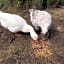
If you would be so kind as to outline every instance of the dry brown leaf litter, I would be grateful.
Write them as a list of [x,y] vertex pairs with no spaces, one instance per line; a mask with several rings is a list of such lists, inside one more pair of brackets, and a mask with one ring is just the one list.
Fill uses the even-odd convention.
[[53,53],[52,46],[50,43],[46,41],[46,42],[41,41],[43,42],[39,44],[35,44],[33,41],[32,46],[32,47],[34,51],[34,53],[36,57],[40,56],[47,57],[51,57]]

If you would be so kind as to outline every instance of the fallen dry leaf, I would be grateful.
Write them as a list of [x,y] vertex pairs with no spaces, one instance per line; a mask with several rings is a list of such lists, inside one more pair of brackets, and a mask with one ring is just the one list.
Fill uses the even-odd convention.
[[39,57],[38,56],[48,57],[52,56],[53,52],[52,53],[52,48],[50,47],[52,47],[50,43],[48,42],[43,42],[39,44],[32,43],[32,47],[34,51],[35,56]]

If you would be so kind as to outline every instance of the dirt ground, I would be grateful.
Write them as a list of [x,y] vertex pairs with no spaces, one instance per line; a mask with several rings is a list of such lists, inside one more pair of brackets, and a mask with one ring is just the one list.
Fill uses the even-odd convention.
[[[25,34],[21,33],[20,36],[18,36],[14,34],[0,26],[0,64],[64,64],[64,8],[51,8],[46,10],[49,12],[50,12],[53,18],[53,24],[55,27],[55,28],[52,33],[54,33],[54,34],[50,39],[49,38],[47,42],[43,42],[41,38],[41,42],[37,44],[34,43],[29,34]],[[23,15],[24,18],[27,19],[28,23],[29,23],[31,24],[28,18],[29,18],[29,16],[27,12],[25,13],[19,13],[17,14]]]

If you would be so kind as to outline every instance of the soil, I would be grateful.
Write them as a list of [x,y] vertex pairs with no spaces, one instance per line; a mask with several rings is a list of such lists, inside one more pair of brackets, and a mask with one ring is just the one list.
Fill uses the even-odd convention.
[[[52,27],[53,32],[52,30],[52,34],[51,38],[50,38],[46,41],[42,41],[42,37],[39,43],[37,44],[35,44],[35,41],[34,43],[30,36],[30,34],[26,34],[22,33],[18,36],[17,34],[14,34],[0,26],[0,64],[64,64],[64,8],[51,8],[46,10],[49,12],[50,12],[53,18],[53,24],[55,28],[53,29]],[[22,15],[20,16],[24,15],[22,16],[27,20],[30,25],[31,23],[29,20],[29,16],[27,12],[25,13],[21,13],[23,14],[18,13],[16,13]]]

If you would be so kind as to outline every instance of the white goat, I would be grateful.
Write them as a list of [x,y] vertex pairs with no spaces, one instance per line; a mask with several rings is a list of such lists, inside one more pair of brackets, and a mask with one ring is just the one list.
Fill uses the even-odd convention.
[[26,20],[25,20],[21,17],[20,16],[15,14],[5,13],[1,11],[0,12],[0,22],[1,26],[2,26],[10,31],[15,33],[16,32],[20,31],[25,32],[30,32],[30,34],[33,40],[37,40],[38,38],[38,36],[34,30],[33,27],[27,24]]
[[50,14],[48,12],[44,11],[37,10],[33,9],[29,9],[30,14],[30,18],[32,23],[36,30],[40,29],[38,27],[42,28],[41,29],[41,33],[45,35],[48,31],[51,26],[52,22],[52,18]]

